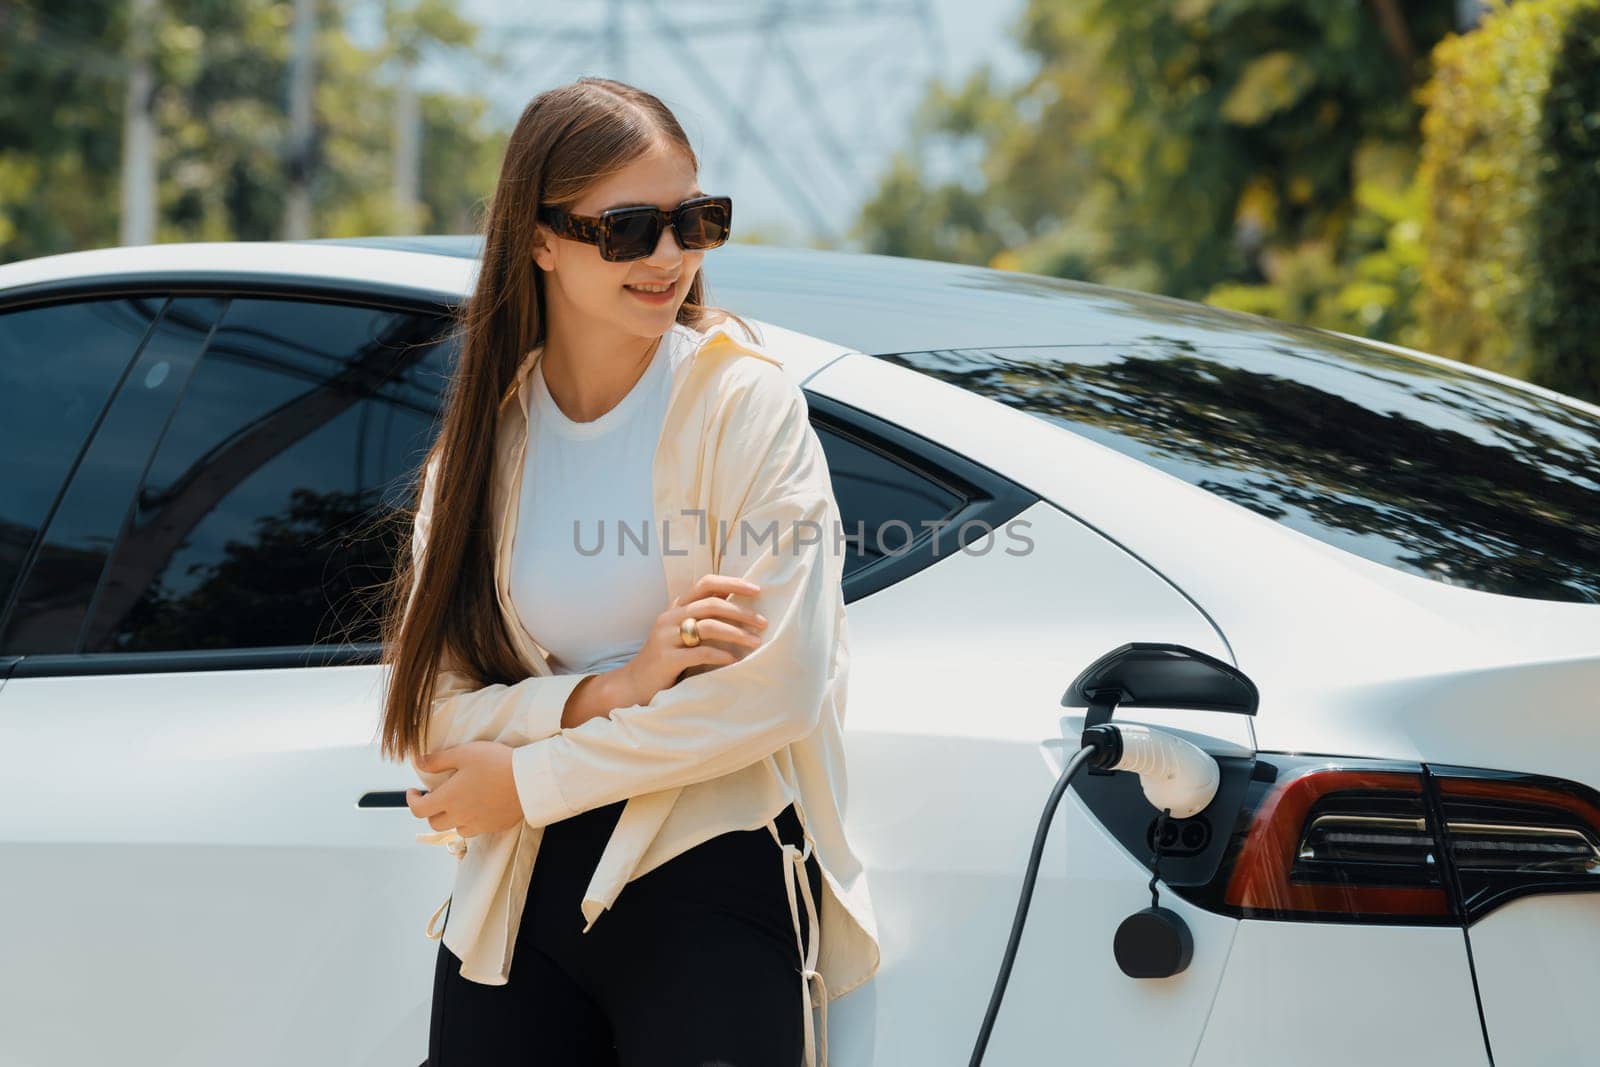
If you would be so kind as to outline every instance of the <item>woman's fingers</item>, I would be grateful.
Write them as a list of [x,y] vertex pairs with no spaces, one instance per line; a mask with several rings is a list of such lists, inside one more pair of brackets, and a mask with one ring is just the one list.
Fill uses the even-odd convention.
[[762,640],[760,636],[734,624],[716,619],[701,617],[697,623],[696,630],[703,640],[708,639],[729,641],[753,648],[758,646]]
[[[729,601],[729,596],[756,596],[762,588],[758,583],[727,575],[709,573],[701,576],[690,588],[675,598],[659,616],[645,643],[625,667],[638,703],[649,703],[654,694],[677,683],[687,669],[727,665],[739,659],[742,651],[724,645],[755,647],[760,643],[759,633],[766,628],[766,620],[750,608]],[[702,642],[692,647],[683,645],[680,627],[684,617],[695,616]]]
[[752,628],[758,631],[766,627],[767,619],[751,608],[734,604],[720,598],[712,597],[694,601],[680,609],[678,614],[680,619],[684,616],[693,616],[699,619],[720,618]]
[[751,607],[736,604],[720,597],[707,597],[690,602],[684,610],[689,613],[702,614],[715,614],[729,618],[736,618],[755,623],[765,624],[765,617]]
[[678,598],[674,598],[673,606],[678,607],[709,596],[723,597],[735,594],[749,596],[753,596],[759,593],[761,587],[756,583],[732,576],[708,573],[697,580],[693,586]]
[[441,802],[437,790],[424,793],[414,788],[406,790],[406,802],[413,815],[419,818],[426,818],[437,811]]
[[431,828],[437,831],[454,828],[454,818],[448,808],[441,807],[444,798],[440,796],[441,790],[435,790],[424,793],[411,787],[406,792],[406,799],[408,806],[416,817],[426,819]]
[[703,644],[695,647],[680,647],[673,652],[679,661],[674,665],[680,673],[684,668],[704,664],[717,666],[730,664],[740,657],[731,651],[713,645]]

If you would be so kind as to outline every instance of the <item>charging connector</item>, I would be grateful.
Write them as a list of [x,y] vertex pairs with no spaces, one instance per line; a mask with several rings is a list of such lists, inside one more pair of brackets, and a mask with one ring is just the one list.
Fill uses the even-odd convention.
[[1083,731],[1083,744],[1097,749],[1091,763],[1096,769],[1130,771],[1138,774],[1145,797],[1157,811],[1167,810],[1173,818],[1187,818],[1205,809],[1214,798],[1220,783],[1220,769],[1215,759],[1197,746],[1171,733],[1138,724],[1102,724]]
[[1172,817],[1187,818],[1205,809],[1215,796],[1220,782],[1220,770],[1214,758],[1190,742],[1169,733],[1143,725],[1102,723],[1083,730],[1080,750],[1069,759],[1048,798],[1038,826],[1023,881],[1023,888],[999,972],[968,1067],[979,1067],[1009,979],[1036,879],[1051,820],[1070,781],[1085,765],[1108,771],[1125,770],[1138,774],[1146,799],[1159,810],[1167,811]]

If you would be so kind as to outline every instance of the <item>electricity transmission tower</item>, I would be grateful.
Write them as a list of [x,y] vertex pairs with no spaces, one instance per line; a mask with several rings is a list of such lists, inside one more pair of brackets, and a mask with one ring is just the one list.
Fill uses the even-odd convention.
[[522,7],[507,5],[505,15],[475,13],[487,39],[498,41],[504,59],[497,72],[475,78],[473,85],[499,108],[511,108],[506,125],[538,90],[590,73],[634,82],[661,94],[687,124],[705,115],[705,128],[689,130],[704,168],[725,184],[744,165],[757,167],[816,244],[839,247],[843,223],[872,190],[874,164],[901,138],[898,122],[947,64],[933,0],[582,0],[561,6],[558,18],[527,18]]

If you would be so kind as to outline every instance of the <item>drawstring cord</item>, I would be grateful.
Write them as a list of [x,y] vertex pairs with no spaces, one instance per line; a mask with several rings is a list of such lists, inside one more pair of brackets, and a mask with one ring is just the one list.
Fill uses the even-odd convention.
[[[819,935],[818,913],[806,873],[805,862],[812,854],[813,839],[803,826],[804,849],[783,841],[777,830],[775,820],[769,820],[766,826],[781,848],[786,890],[798,945],[803,957],[801,994],[804,1024],[805,1062],[809,1067],[827,1067],[827,989],[821,973],[816,970]],[[796,895],[796,879],[805,904],[809,925],[807,942],[803,944]],[[810,984],[814,979],[820,988],[818,1024],[821,1034],[813,1026],[811,989]]]
[[[415,834],[416,842],[433,845],[443,844],[458,861],[467,853],[468,843],[454,828],[441,831],[426,832]],[[430,916],[425,927],[425,936],[430,940],[439,941],[443,935],[442,927],[436,934],[433,926],[446,911],[454,894],[451,894],[439,905]]]

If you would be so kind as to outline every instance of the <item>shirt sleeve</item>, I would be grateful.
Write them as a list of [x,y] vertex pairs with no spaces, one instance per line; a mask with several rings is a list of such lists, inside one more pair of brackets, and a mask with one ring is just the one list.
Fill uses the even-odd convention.
[[744,578],[761,586],[758,595],[738,598],[769,619],[760,643],[733,662],[687,675],[642,704],[628,705],[515,749],[512,759],[514,779],[527,823],[541,826],[638,794],[682,786],[731,773],[770,755],[817,728],[837,664],[843,616],[841,526],[825,454],[810,422],[803,392],[774,366],[751,359],[758,371],[731,390],[713,420],[708,442],[715,450],[706,529],[715,544],[725,535],[716,572]]
[[[596,672],[532,676],[511,684],[482,684],[447,649],[441,659],[431,694],[425,751],[429,752],[472,741],[497,740],[514,747],[559,732],[566,701],[579,683]],[[409,596],[415,597],[432,517],[437,461],[428,464],[412,534],[412,557],[417,563]],[[451,770],[428,772],[416,767],[413,759],[412,766],[427,790],[436,789],[455,772]]]

